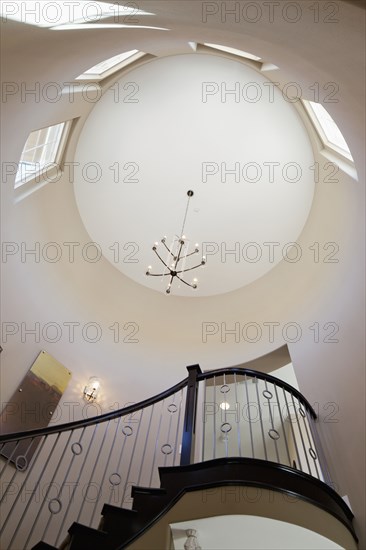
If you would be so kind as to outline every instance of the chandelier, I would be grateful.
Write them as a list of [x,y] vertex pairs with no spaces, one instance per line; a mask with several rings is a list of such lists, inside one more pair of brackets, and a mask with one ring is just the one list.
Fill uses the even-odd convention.
[[165,261],[158,251],[159,242],[155,242],[152,248],[159,260],[165,267],[161,273],[151,273],[152,266],[148,266],[146,273],[147,276],[162,277],[166,276],[170,277],[165,293],[170,294],[172,285],[175,278],[193,289],[197,289],[197,278],[190,283],[183,278],[182,274],[196,269],[206,264],[205,256],[202,256],[200,263],[191,267],[186,267],[186,260],[191,256],[199,253],[198,243],[192,252],[188,253],[189,245],[184,232],[185,224],[187,216],[190,200],[195,193],[190,189],[187,193],[188,199],[181,231],[169,248],[166,242],[168,237],[164,236],[160,241],[164,247],[167,257]]

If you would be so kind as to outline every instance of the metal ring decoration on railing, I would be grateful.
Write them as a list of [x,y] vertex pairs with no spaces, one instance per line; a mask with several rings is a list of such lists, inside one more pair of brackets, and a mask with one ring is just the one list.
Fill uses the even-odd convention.
[[[0,452],[8,461],[0,469],[5,472],[4,510],[1,530],[3,545],[9,550],[20,547],[28,550],[41,539],[53,546],[60,546],[72,521],[95,527],[98,523],[103,504],[131,506],[131,485],[146,487],[159,487],[159,468],[190,464],[199,438],[194,436],[196,427],[203,429],[201,462],[229,455],[229,449],[235,456],[272,461],[292,468],[295,462],[297,470],[323,480],[323,457],[313,421],[316,417],[315,412],[300,392],[282,381],[269,375],[242,368],[229,368],[202,373],[196,364],[189,368],[197,371],[172,388],[140,403],[90,419],[0,437]],[[57,484],[57,497],[40,503],[35,501],[37,490],[46,484]],[[230,412],[219,408],[218,403],[223,400],[222,393],[230,407]],[[32,460],[27,460],[27,453],[33,444],[37,447]],[[12,531],[13,517],[20,517],[16,532]],[[27,487],[36,487],[32,495]],[[10,451],[4,455],[4,447]],[[225,421],[229,413],[230,422]],[[213,384],[206,384],[212,378]],[[17,491],[12,490],[15,484]]]
[[171,445],[169,444],[164,444],[161,448],[161,452],[166,455],[168,455],[172,453],[173,451],[173,449]]
[[78,442],[74,442],[71,446],[71,450],[74,455],[79,455],[82,453],[83,449],[82,444],[81,444]]
[[[61,511],[62,507],[62,503],[60,499],[59,498],[55,498],[49,501],[48,508],[52,515],[53,514],[57,514]],[[57,506],[54,509],[53,505],[55,502]]]
[[121,481],[121,476],[117,472],[113,472],[109,477],[109,481],[113,487],[114,486],[120,485]]
[[[0,471],[6,480],[11,479],[3,494],[1,535],[2,545],[9,550],[17,548],[31,549],[40,539],[55,547],[61,545],[73,520],[94,527],[98,525],[103,503],[128,506],[132,505],[129,495],[132,484],[142,484],[151,487],[159,485],[159,466],[178,466],[180,460],[179,447],[183,427],[185,396],[188,378],[156,396],[117,411],[74,422],[0,437],[0,452],[5,460],[0,462]],[[14,516],[19,519],[16,531],[12,528]],[[37,448],[30,461],[27,454],[33,447]],[[56,488],[58,493],[50,501],[50,491]],[[48,487],[47,492],[42,495],[42,487]],[[39,493],[43,499],[38,503]],[[16,483],[17,491],[12,490]]]
[[[15,466],[18,471],[23,471],[27,468],[28,464],[28,461],[25,455],[18,455],[16,458],[15,462]],[[23,465],[22,465],[19,463],[23,460],[24,461]]]
[[309,453],[311,457],[315,460],[317,459],[317,455],[315,451],[311,448],[309,448]]
[[226,422],[221,425],[220,429],[222,433],[227,433],[231,431],[232,429],[232,427],[230,423]]
[[278,431],[274,429],[270,429],[268,432],[269,437],[274,440],[278,440],[280,437],[280,435]]

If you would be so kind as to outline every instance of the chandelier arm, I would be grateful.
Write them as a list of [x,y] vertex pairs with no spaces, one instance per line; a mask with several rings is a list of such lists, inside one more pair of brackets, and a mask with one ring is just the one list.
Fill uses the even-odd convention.
[[191,286],[189,287],[194,288],[194,286],[193,285],[188,283],[182,279],[182,278],[177,275],[175,276],[182,282],[188,286]]
[[162,241],[162,243],[165,247],[166,249],[173,258],[175,258],[173,254],[166,244],[165,241]]
[[187,258],[199,252],[195,250],[195,251],[192,252],[186,255],[186,259]]
[[163,259],[161,257],[157,251],[156,249],[153,249],[155,253],[166,268],[170,271],[170,269]]
[[[173,259],[173,263],[169,266],[164,260],[157,250],[158,242],[152,248],[156,255],[167,271],[162,273],[151,273],[148,268],[146,275],[158,277],[170,276],[169,282],[166,291],[167,295],[171,293],[171,288],[175,277],[177,277],[179,281],[193,289],[197,289],[197,284],[195,283],[190,284],[178,275],[180,274],[197,269],[206,263],[205,257],[203,255],[201,262],[193,267],[177,270],[178,265],[180,261],[189,257],[199,252],[198,245],[196,245],[194,251],[188,254],[188,248],[184,234],[184,230],[186,222],[191,197],[195,194],[190,190],[186,192],[188,197],[180,236],[177,236],[178,242],[177,250],[174,241],[170,248],[166,243],[166,237],[162,238],[161,242],[168,253]],[[169,256],[166,261],[170,263]],[[175,249],[177,251],[176,256],[174,253]]]
[[179,271],[176,272],[178,273],[184,273],[191,270],[195,269],[202,266],[203,265],[205,265],[201,263],[193,267],[189,268]]
[[177,266],[181,258],[181,252],[184,245],[184,241],[180,241],[180,247],[177,255],[176,260],[175,266]]

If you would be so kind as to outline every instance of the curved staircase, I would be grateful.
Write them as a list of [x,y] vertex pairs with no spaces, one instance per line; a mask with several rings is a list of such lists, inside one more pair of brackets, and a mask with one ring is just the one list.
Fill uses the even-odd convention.
[[[161,488],[132,487],[133,510],[105,504],[102,510],[102,517],[98,530],[74,522],[68,532],[68,536],[61,548],[66,550],[98,550],[102,548],[106,550],[120,550],[127,548],[164,516],[182,497],[185,493],[221,487],[234,486],[257,487],[286,494],[306,501],[330,514],[339,521],[356,537],[352,524],[353,514],[340,496],[329,486],[309,475],[278,464],[260,460],[232,457],[179,467],[159,468]],[[32,550],[56,548],[40,541]]]
[[[267,374],[237,367],[202,373],[197,364],[188,367],[188,377],[169,390],[135,405],[94,418],[0,437],[0,454],[7,462],[1,466],[2,486],[2,549],[7,550],[47,549],[80,550],[110,550],[171,547],[169,523],[233,513],[270,517],[307,528],[342,543],[347,549],[356,548],[357,538],[352,525],[353,513],[333,488],[316,427],[316,414],[304,396],[285,382]],[[270,507],[240,497],[233,503],[222,499],[238,488],[256,488],[269,497]],[[212,508],[205,499],[221,489],[222,495]],[[140,542],[151,532],[155,532],[155,546]],[[27,460],[26,442],[33,451],[31,460]],[[298,502],[296,514],[291,498]],[[89,489],[95,490],[92,499]]]

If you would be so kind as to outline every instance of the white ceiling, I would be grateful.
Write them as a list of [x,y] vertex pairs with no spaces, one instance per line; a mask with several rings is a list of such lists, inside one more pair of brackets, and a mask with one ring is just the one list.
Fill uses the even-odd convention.
[[[78,143],[75,160],[79,176],[75,182],[75,193],[80,214],[91,239],[98,244],[109,261],[132,280],[164,293],[169,278],[145,277],[146,267],[151,264],[153,273],[163,273],[164,267],[152,252],[152,244],[166,235],[169,244],[180,234],[187,201],[187,190],[193,190],[185,228],[190,253],[198,242],[202,252],[188,259],[185,268],[199,264],[203,252],[208,260],[206,266],[190,272],[183,278],[190,283],[195,276],[198,280],[197,292],[175,279],[171,293],[183,296],[207,296],[228,292],[249,284],[269,271],[282,260],[287,250],[289,257],[297,256],[288,244],[297,240],[307,220],[314,195],[314,178],[310,167],[315,163],[309,138],[296,109],[262,74],[244,64],[214,55],[191,54],[156,59],[129,72],[98,101],[85,124]],[[166,261],[167,253],[160,244],[159,252]],[[240,94],[224,93],[236,88]],[[119,257],[115,246],[119,242]]]
[[[133,48],[155,55],[193,54],[188,41],[219,43],[258,54],[264,61],[276,64],[280,68],[267,75],[282,84],[297,82],[304,98],[312,101],[317,90],[323,104],[331,82],[338,86],[337,101],[325,104],[350,146],[359,177],[358,183],[339,170],[336,183],[327,183],[326,161],[313,141],[316,159],[321,171],[308,219],[298,240],[304,254],[298,263],[281,262],[254,283],[225,294],[207,297],[195,292],[193,301],[173,295],[169,298],[135,282],[106,261],[88,262],[81,256],[82,245],[95,236],[86,233],[75,203],[74,187],[66,176],[55,185],[47,185],[20,202],[15,202],[12,178],[5,178],[2,187],[2,238],[6,241],[25,244],[32,251],[37,243],[59,242],[64,254],[58,263],[35,262],[30,254],[24,262],[19,253],[7,258],[2,267],[2,320],[16,324],[19,332],[4,339],[1,360],[1,384],[4,402],[10,397],[41,348],[49,352],[73,371],[73,381],[63,398],[61,423],[81,417],[82,406],[72,408],[76,416],[70,415],[67,403],[82,404],[82,389],[91,374],[103,378],[103,411],[148,397],[171,386],[184,376],[186,364],[200,363],[203,369],[218,368],[255,359],[288,342],[302,393],[318,406],[323,418],[331,412],[325,407],[336,402],[339,422],[319,424],[326,441],[333,470],[342,493],[348,493],[360,527],[365,496],[359,474],[364,470],[364,372],[364,181],[365,177],[364,146],[365,113],[364,88],[364,11],[359,3],[300,3],[302,18],[295,24],[284,19],[281,6],[274,5],[274,20],[270,22],[268,2],[259,3],[262,15],[256,24],[224,13],[226,3],[215,3],[219,10],[203,21],[201,1],[139,0],[139,7],[157,15],[140,17],[141,24],[152,24],[171,29],[167,31],[132,29],[54,31],[14,22],[1,25],[2,78],[15,87],[2,103],[2,161],[17,163],[29,132],[68,119],[78,119],[65,160],[73,163],[76,140],[89,114],[100,106],[76,95],[73,102],[66,97],[54,102],[30,92],[38,87],[47,92],[47,84],[72,82],[77,75],[100,61]],[[23,323],[30,328],[57,321],[63,329],[62,338],[56,342],[20,332]],[[83,339],[82,328],[88,322],[98,322],[102,329],[102,338],[94,344]],[[288,341],[284,328],[288,322],[298,323],[302,331],[299,341]],[[258,341],[245,339],[245,323],[257,322],[262,330]],[[203,341],[202,324],[208,321],[215,324],[217,332]],[[339,246],[335,264],[324,261],[332,249],[324,248],[330,242]],[[68,259],[66,242],[78,244],[74,263]],[[139,327],[133,345],[129,342],[129,322]],[[77,323],[74,341],[70,341],[65,323]],[[240,340],[224,332],[240,326]],[[340,327],[333,343],[329,341],[332,326]],[[319,243],[320,261],[314,261],[314,243]],[[191,134],[181,142],[182,149],[195,137]],[[174,213],[182,207],[182,198],[177,196]],[[119,341],[115,340],[112,328],[120,326]],[[155,234],[151,227],[148,243],[161,237]],[[270,335],[268,323],[276,323],[273,339]],[[187,225],[187,231],[196,239],[194,225]],[[117,236],[122,244],[132,237]],[[176,230],[175,222],[172,230],[164,225],[163,233]],[[176,214],[180,227],[182,213]],[[151,71],[159,61],[150,63]]]

